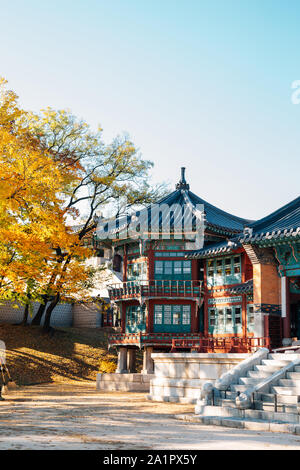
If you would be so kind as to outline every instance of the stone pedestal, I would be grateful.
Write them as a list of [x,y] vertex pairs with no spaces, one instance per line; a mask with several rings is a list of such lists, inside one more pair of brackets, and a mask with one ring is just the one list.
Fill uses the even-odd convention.
[[119,374],[115,373],[110,373],[104,374],[98,373],[96,380],[96,386],[97,390],[104,391],[117,391],[132,392],[149,393],[150,389],[150,383],[151,375],[144,375],[136,373]]
[[120,347],[118,351],[118,362],[116,372],[117,374],[121,374],[128,373],[127,364],[127,347]]
[[227,353],[156,353],[152,355],[155,364],[155,374],[150,382],[150,392],[148,399],[155,401],[164,401],[188,403],[195,403],[200,396],[202,386],[208,381],[214,383],[224,372],[228,372],[234,366],[238,364],[249,356],[248,354]]

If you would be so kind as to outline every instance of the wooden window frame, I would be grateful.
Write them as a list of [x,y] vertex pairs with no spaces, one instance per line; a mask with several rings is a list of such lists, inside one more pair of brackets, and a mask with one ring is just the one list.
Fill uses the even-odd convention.
[[[236,255],[225,256],[216,258],[208,259],[206,264],[207,280],[207,285],[210,286],[229,285],[243,282],[242,281],[242,263],[241,254],[234,254]],[[226,264],[225,261],[230,259],[230,266],[231,274],[229,275],[226,274],[226,269],[228,269],[229,264]],[[239,271],[238,274],[234,272],[237,267]],[[235,262],[235,258],[239,258],[239,262]],[[222,272],[218,275],[218,269]]]

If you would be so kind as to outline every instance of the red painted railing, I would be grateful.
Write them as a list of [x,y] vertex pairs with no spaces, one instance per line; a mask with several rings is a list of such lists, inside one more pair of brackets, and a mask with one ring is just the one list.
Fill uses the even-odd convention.
[[192,339],[199,342],[202,335],[201,333],[141,333],[117,333],[109,336],[108,339],[109,346],[131,345],[135,345],[139,346],[143,344],[156,344],[171,347],[173,339],[182,340]]
[[188,339],[178,339],[174,338],[172,341],[172,351],[183,349],[191,349],[196,351],[205,353],[210,352],[250,352],[260,347],[265,347],[270,349],[270,337],[214,337],[206,338],[202,337],[198,339],[186,338]]
[[146,280],[144,281],[131,281],[109,285],[108,287],[109,295],[111,300],[123,300],[139,297],[172,297],[176,298],[180,297],[184,298],[191,297],[200,297],[202,286],[202,281],[198,280]]
[[140,347],[143,345],[152,344],[171,347],[171,352],[179,351],[183,349],[206,353],[223,352],[251,352],[260,347],[265,347],[270,349],[270,337],[203,337],[202,333],[118,333],[109,336],[108,340],[109,346],[134,345]]

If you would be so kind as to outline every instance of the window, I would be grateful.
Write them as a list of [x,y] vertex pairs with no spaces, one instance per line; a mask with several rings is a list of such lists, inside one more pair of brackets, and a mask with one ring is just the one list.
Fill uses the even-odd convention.
[[[172,310],[171,305],[165,305],[164,308],[164,324],[168,324],[168,325],[172,323]],[[158,306],[156,307],[161,307],[162,309],[162,306]]]
[[235,256],[227,257],[223,258],[211,259],[207,261],[207,285],[209,286],[220,285],[233,284],[241,282],[241,258],[240,254]]
[[215,313],[216,315],[215,309],[209,309],[209,325],[210,327],[214,327],[216,324],[216,317]]
[[248,304],[247,307],[247,328],[248,332],[253,332],[254,328],[255,321],[254,306],[253,304]]
[[162,280],[187,280],[191,279],[191,260],[169,260],[161,261],[155,260],[155,279]]
[[191,327],[191,305],[176,305],[164,304],[162,305],[154,305],[154,332],[189,332]]
[[191,261],[183,261],[183,272],[184,274],[188,274],[191,273]]
[[154,320],[156,324],[162,324],[162,307],[161,305],[157,305],[156,307],[155,305],[155,316]]
[[173,309],[173,324],[175,325],[179,325],[181,322],[181,306],[174,306]]
[[241,307],[235,307],[235,323],[236,325],[240,325],[242,323],[241,312]]
[[186,325],[190,324],[191,318],[191,310],[189,305],[184,305],[182,308],[182,324],[184,325]]
[[163,273],[164,266],[164,262],[162,261],[155,261],[155,274],[162,275]]
[[232,333],[233,334],[242,332],[242,311],[241,304],[237,306],[213,307],[208,309],[208,313],[209,333],[212,334]]
[[182,265],[181,261],[175,261],[174,264],[174,274],[178,274],[181,275],[182,273]]
[[171,261],[167,261],[163,262],[164,264],[164,274],[167,275],[172,275],[173,273],[173,262]]
[[146,312],[145,305],[142,306],[139,305],[135,306],[127,306],[126,309],[126,331],[130,333],[132,333],[140,331],[145,331],[146,316]]
[[185,252],[181,252],[180,251],[176,252],[155,252],[155,257],[161,257],[165,258],[170,257],[183,257],[185,256]]
[[127,279],[128,281],[135,280],[146,280],[147,271],[147,267],[146,263],[129,263],[127,267]]

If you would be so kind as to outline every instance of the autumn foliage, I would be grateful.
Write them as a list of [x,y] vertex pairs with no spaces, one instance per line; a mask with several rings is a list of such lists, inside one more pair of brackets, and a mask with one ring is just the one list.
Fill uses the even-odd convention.
[[[94,218],[98,209],[125,198],[129,206],[154,201],[161,192],[161,188],[152,189],[147,182],[148,172],[152,164],[142,159],[131,141],[125,136],[116,138],[107,146],[102,139],[102,129],[92,132],[89,126],[66,111],[58,111],[48,108],[37,114],[20,109],[17,95],[7,88],[7,83],[2,78],[0,85],[0,299],[16,300],[26,306],[26,316],[33,301],[40,301],[42,314],[48,301],[45,325],[49,328],[51,312],[59,301],[72,299],[89,300],[89,289],[93,281],[93,272],[84,261],[92,252],[82,244],[82,240],[92,230]],[[77,224],[80,229],[74,230],[71,226]]]

